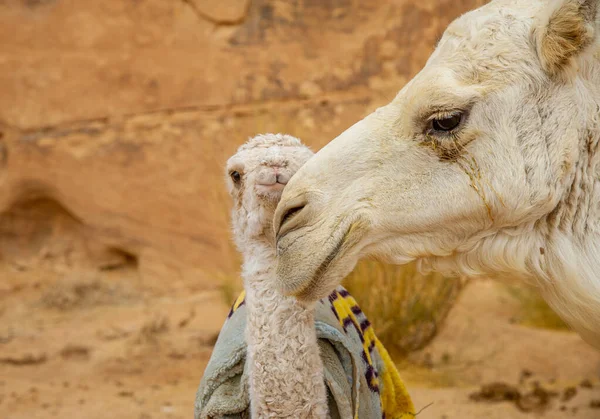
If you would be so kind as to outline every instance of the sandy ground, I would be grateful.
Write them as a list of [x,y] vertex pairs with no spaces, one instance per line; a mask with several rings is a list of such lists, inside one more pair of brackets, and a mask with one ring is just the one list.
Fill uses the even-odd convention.
[[[165,282],[163,289],[148,289],[140,283],[135,269],[127,266],[95,275],[84,274],[67,276],[45,270],[5,264],[0,267],[3,280],[0,284],[0,418],[119,418],[136,419],[192,417],[194,395],[218,332],[228,310],[220,291],[196,293]],[[401,364],[402,372],[422,418],[600,418],[600,380],[600,353],[588,346],[573,333],[533,329],[513,324],[516,307],[501,286],[489,280],[469,283],[451,313],[444,329],[429,347]],[[495,385],[486,401],[474,401],[470,395],[481,390],[481,386],[502,382],[504,386]]]

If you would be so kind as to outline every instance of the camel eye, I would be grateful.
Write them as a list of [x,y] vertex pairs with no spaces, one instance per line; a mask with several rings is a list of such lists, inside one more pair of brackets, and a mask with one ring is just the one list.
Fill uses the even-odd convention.
[[234,184],[238,185],[240,183],[241,179],[241,174],[237,171],[232,171],[230,174],[230,176]]
[[431,120],[431,130],[434,134],[435,132],[442,133],[447,133],[452,131],[456,129],[461,123],[463,119],[463,112],[459,112],[447,116],[442,118],[436,118]]

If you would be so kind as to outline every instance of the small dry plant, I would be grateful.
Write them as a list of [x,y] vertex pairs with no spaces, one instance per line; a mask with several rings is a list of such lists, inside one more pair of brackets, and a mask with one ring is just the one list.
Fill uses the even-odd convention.
[[422,348],[435,337],[454,302],[462,286],[462,280],[457,277],[446,277],[436,273],[424,275],[417,271],[415,264],[399,266],[386,264],[376,260],[367,259],[360,262],[349,276],[344,280],[343,284],[355,298],[374,326],[376,334],[385,346],[395,355],[405,356],[411,352]]
[[523,284],[517,285],[507,285],[506,290],[513,299],[517,301],[519,305],[519,309],[516,322],[524,326],[555,330],[569,330],[569,326],[559,317],[545,301],[541,295],[534,289]]

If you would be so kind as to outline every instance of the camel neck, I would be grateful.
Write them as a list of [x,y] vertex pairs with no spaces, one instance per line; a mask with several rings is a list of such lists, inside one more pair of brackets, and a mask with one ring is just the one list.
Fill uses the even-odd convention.
[[[297,417],[291,412],[305,412],[299,416],[311,418],[324,417],[327,397],[323,377],[323,368],[319,353],[314,321],[314,310],[298,303],[295,298],[282,295],[274,288],[275,274],[275,250],[264,243],[255,243],[244,255],[243,273],[248,317],[246,332],[248,348],[251,403],[253,417],[283,417],[287,415]],[[310,416],[304,416],[307,411],[312,412]]]

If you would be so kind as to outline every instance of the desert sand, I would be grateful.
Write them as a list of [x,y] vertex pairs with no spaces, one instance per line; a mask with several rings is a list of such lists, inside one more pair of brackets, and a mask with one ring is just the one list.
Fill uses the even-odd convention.
[[[465,11],[483,4],[485,0],[300,0],[136,1],[0,0],[0,255],[0,418],[111,418],[116,419],[191,418],[194,394],[234,294],[240,262],[229,240],[228,207],[223,180],[223,165],[227,157],[250,136],[262,132],[286,132],[299,137],[315,151],[377,107],[388,102],[423,65],[447,24]],[[484,280],[469,282],[433,343],[398,363],[422,418],[600,418],[600,355],[571,332],[528,327],[518,321],[522,308],[504,286]]]
[[[221,290],[193,292],[193,285],[164,283],[162,288],[144,286],[134,267],[125,264],[94,272],[81,271],[64,276],[49,268],[47,261],[38,265],[3,263],[0,271],[5,278],[0,293],[0,417],[13,419],[52,418],[188,418],[192,416],[194,396],[217,335],[229,309]],[[519,312],[518,302],[507,293],[504,285],[491,281],[470,281],[462,292],[442,331],[427,348],[398,363],[422,418],[554,418],[573,417],[590,419],[600,417],[600,354],[585,343],[575,333],[525,327],[514,321]],[[490,391],[482,393],[482,386],[491,386]],[[477,392],[482,400],[473,400]]]

